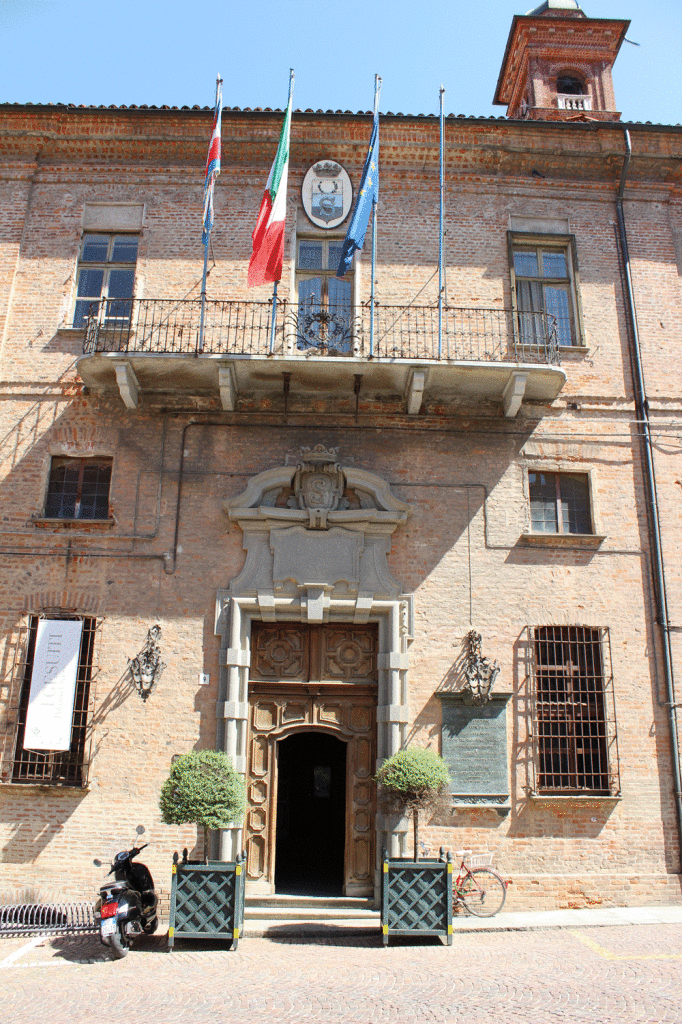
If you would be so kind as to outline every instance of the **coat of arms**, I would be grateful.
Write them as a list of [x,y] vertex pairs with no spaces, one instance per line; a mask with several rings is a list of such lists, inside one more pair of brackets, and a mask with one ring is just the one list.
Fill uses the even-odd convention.
[[352,201],[352,189],[348,174],[341,165],[332,160],[320,160],[309,169],[305,177],[302,188],[302,196],[304,208],[309,219],[319,227],[334,228],[343,221],[349,212]]

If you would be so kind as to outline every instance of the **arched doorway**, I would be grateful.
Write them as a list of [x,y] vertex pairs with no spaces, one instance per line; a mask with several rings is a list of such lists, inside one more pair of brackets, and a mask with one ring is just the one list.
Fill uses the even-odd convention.
[[278,742],[277,767],[278,781],[275,856],[275,892],[282,893],[338,896],[343,893],[346,810],[346,774],[347,744],[329,733],[307,731],[290,736]]

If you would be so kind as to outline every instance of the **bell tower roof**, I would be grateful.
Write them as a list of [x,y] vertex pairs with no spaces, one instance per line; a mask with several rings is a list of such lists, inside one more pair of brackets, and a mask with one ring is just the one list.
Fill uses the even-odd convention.
[[618,120],[611,76],[611,70],[630,24],[629,20],[589,18],[575,0],[544,0],[540,5],[525,15],[516,15],[513,19],[493,103],[507,105],[507,117],[558,120]]

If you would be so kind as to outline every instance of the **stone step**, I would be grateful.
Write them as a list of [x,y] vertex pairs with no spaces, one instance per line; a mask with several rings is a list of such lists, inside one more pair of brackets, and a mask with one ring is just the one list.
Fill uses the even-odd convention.
[[[316,910],[325,909],[331,914],[338,911],[353,910],[360,912],[375,909],[373,900],[368,898],[347,897],[309,896],[282,894],[262,895],[251,895],[247,894],[245,898],[245,910],[270,908],[274,911],[308,908]],[[278,913],[274,913],[269,916],[276,917]]]
[[379,913],[374,917],[367,919],[358,918],[313,920],[309,919],[285,920],[280,918],[260,919],[246,918],[244,924],[244,936],[253,938],[262,937],[276,938],[297,937],[331,937],[344,938],[356,936],[381,936]]

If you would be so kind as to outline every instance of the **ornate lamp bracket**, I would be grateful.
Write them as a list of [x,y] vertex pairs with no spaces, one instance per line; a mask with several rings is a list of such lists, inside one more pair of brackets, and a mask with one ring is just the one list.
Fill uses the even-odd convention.
[[145,643],[139,654],[134,659],[128,659],[128,664],[136,689],[143,701],[147,700],[166,666],[161,659],[161,653],[158,641],[161,634],[161,627],[157,624],[148,630]]
[[488,658],[482,655],[482,635],[472,629],[466,634],[465,641],[469,649],[463,671],[466,677],[465,690],[468,702],[479,705],[486,703],[491,700],[491,691],[501,667],[497,661],[491,663]]

